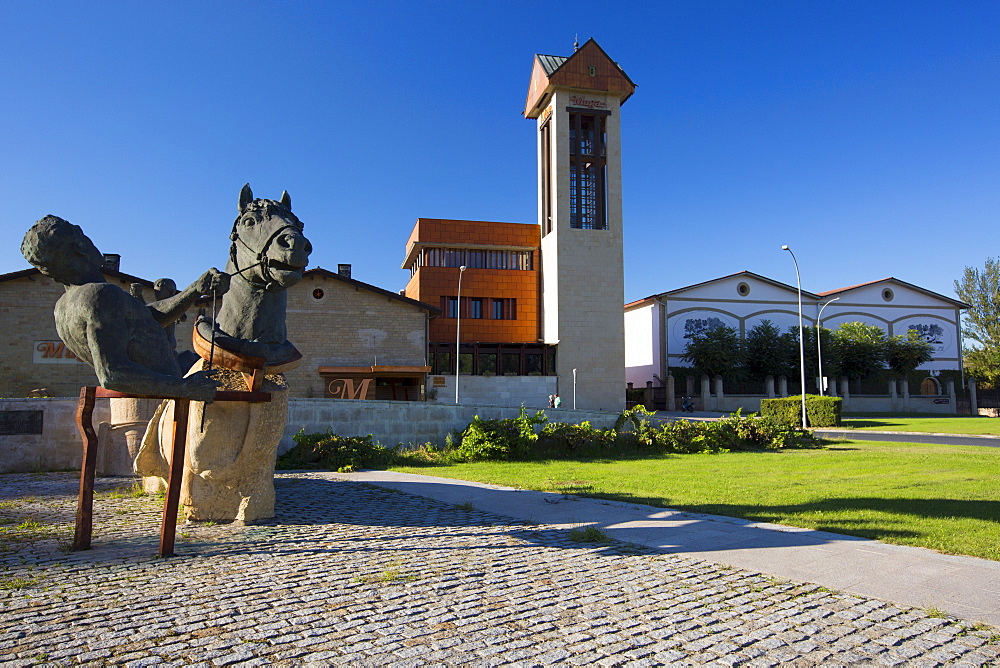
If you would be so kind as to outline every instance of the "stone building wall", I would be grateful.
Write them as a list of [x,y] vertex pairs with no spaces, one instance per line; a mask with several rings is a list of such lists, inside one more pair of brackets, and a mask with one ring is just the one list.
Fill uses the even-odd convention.
[[319,367],[326,366],[418,366],[426,366],[427,311],[412,302],[383,291],[375,291],[314,270],[307,273],[303,281],[289,290],[288,311],[288,337],[306,358],[299,367],[287,373],[291,397],[324,397],[324,382],[319,373]]

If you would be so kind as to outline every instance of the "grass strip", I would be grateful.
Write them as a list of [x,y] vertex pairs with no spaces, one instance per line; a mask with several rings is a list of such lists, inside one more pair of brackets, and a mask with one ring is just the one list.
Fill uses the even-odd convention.
[[859,417],[849,416],[842,420],[842,427],[862,430],[937,433],[964,435],[1000,436],[1000,419],[980,417],[923,417],[919,418],[905,417]]
[[1000,451],[990,448],[851,440],[832,444],[825,449],[730,453],[715,455],[639,455],[614,459],[485,462],[392,468],[396,470],[537,490],[559,492],[809,528],[1000,561]]

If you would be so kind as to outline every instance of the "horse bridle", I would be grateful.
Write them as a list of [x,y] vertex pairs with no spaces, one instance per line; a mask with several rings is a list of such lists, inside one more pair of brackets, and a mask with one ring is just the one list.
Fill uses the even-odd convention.
[[236,270],[232,275],[237,275],[257,266],[262,266],[261,274],[265,281],[265,287],[277,283],[270,274],[266,258],[268,249],[278,235],[287,230],[291,230],[298,233],[302,232],[301,222],[298,226],[288,222],[274,231],[268,238],[256,256],[257,262],[242,269],[238,265],[236,246],[237,242],[241,244],[250,252],[255,253],[254,249],[241,239],[237,231],[239,223],[245,213],[241,213],[235,220],[230,237],[233,242],[230,252],[230,258]]

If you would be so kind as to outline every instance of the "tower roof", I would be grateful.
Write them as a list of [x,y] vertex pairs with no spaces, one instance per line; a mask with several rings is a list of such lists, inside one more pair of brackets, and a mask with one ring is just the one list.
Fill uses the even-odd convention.
[[537,118],[546,104],[552,89],[557,87],[574,89],[618,93],[621,104],[625,102],[635,90],[635,85],[617,63],[612,60],[593,38],[586,41],[571,57],[537,54],[536,53],[524,113],[527,118]]

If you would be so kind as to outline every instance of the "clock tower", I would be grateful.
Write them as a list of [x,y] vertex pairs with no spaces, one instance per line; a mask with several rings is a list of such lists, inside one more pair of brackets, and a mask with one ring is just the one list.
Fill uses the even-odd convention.
[[575,383],[576,408],[619,411],[625,406],[624,297],[620,132],[620,107],[634,92],[635,84],[592,38],[567,57],[536,54],[524,114],[537,122],[538,148],[538,212],[541,236],[542,334],[545,343],[557,345],[556,368],[563,407],[571,407]]

